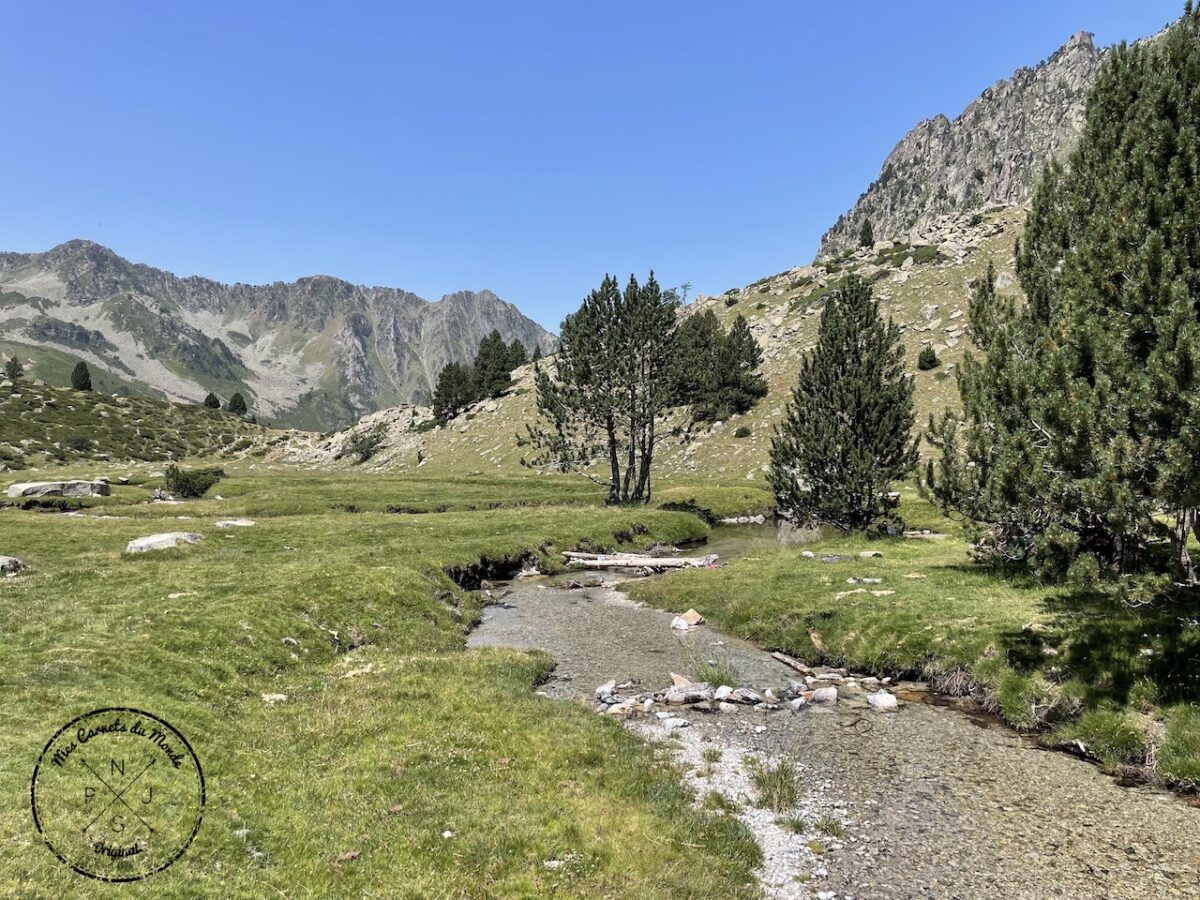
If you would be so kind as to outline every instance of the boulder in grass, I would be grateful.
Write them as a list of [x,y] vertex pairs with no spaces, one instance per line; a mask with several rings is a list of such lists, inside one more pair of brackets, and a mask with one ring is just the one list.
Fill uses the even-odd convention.
[[0,574],[9,575],[14,575],[26,566],[19,558],[0,555]]
[[239,519],[222,520],[215,523],[217,528],[251,527],[256,525],[255,521],[244,518],[237,518]]
[[51,496],[72,497],[107,496],[111,494],[111,486],[106,478],[93,481],[80,480],[21,483],[11,485],[5,490],[9,498],[29,497],[47,497]]
[[150,535],[129,541],[125,553],[140,553],[173,548],[183,545],[193,544],[203,540],[203,535],[186,532],[173,532]]

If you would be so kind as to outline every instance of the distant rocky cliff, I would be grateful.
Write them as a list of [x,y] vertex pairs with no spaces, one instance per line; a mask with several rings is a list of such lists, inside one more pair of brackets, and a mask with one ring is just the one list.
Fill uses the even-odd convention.
[[1086,99],[1106,51],[1096,48],[1090,34],[1079,33],[1039,66],[1019,69],[1012,77],[989,88],[952,122],[944,114],[922,122],[906,135],[885,160],[880,176],[823,237],[819,256],[824,257],[857,245],[864,221],[871,221],[876,240],[912,240],[914,229],[924,228],[941,215],[986,209],[991,206],[1020,204],[1029,198],[1047,161],[1067,153],[1083,129]]
[[438,372],[447,362],[471,359],[482,337],[497,328],[506,341],[521,340],[529,348],[553,349],[554,337],[490,291],[453,293],[433,303],[400,289],[358,286],[323,275],[260,286],[222,284],[200,277],[183,278],[149,266],[130,263],[105,247],[88,241],[70,241],[41,254],[0,253],[0,340],[37,360],[39,354],[66,353],[114,375],[136,388],[173,399],[199,401],[211,390],[226,398],[237,390],[246,395],[254,412],[275,422],[325,430],[350,423],[364,414],[394,404],[427,400]]

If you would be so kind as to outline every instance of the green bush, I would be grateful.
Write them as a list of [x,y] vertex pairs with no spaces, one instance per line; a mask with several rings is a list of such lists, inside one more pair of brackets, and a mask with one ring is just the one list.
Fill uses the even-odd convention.
[[225,472],[218,468],[207,468],[191,470],[184,470],[171,463],[167,468],[165,474],[165,484],[168,492],[178,498],[198,498],[203,496],[208,490],[225,476]]
[[66,438],[61,442],[61,446],[66,449],[76,452],[82,453],[91,449],[92,443],[91,439],[84,435],[76,434]]
[[750,437],[752,433],[751,429],[746,426],[739,426],[734,433],[734,438],[745,438]]
[[926,371],[938,368],[941,364],[941,362],[932,346],[928,346],[923,348],[918,357],[918,369],[922,371]]

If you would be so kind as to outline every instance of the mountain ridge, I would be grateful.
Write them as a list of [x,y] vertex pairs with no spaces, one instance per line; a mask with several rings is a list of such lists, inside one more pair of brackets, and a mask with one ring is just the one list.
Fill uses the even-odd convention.
[[238,389],[249,397],[256,411],[283,423],[321,429],[347,424],[378,408],[427,398],[442,365],[471,358],[481,338],[495,327],[505,338],[547,351],[554,347],[554,336],[490,290],[451,292],[432,302],[401,288],[359,285],[323,273],[261,285],[227,284],[198,275],[182,276],[145,264],[131,262],[106,246],[86,239],[72,239],[40,253],[0,252],[0,337],[37,355],[38,348],[66,351],[171,400],[199,400],[210,390],[226,397]]
[[1098,48],[1091,33],[1080,30],[1040,64],[1024,66],[985,89],[954,120],[941,113],[918,123],[898,142],[885,159],[878,177],[822,237],[818,260],[856,247],[864,224],[870,221],[875,240],[897,240],[913,243],[938,216],[980,211],[995,205],[1016,206],[1028,201],[1046,164],[1067,154],[1083,130],[1085,102],[1108,48]]

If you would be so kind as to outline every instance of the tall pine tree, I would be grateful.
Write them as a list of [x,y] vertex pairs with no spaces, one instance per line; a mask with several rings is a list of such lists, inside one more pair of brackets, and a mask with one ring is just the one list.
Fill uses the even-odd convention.
[[475,373],[472,367],[456,363],[449,363],[440,372],[432,399],[432,406],[434,417],[437,421],[443,424],[454,418],[476,399]]
[[71,382],[73,390],[82,391],[92,391],[93,387],[89,369],[85,362],[79,361],[71,372]]
[[911,433],[914,421],[912,382],[906,377],[899,327],[881,319],[868,282],[853,276],[831,296],[821,317],[816,348],[804,357],[784,423],[777,427],[772,443],[768,478],[781,513],[792,521],[830,525],[844,531],[864,530],[886,518],[895,507],[889,496],[892,483],[907,476],[917,462],[916,443]]
[[505,344],[498,330],[494,330],[481,341],[474,363],[475,381],[479,399],[490,397],[499,397],[511,384],[510,373],[514,367],[511,363],[511,355],[509,346]]
[[596,462],[607,467],[608,503],[647,503],[652,497],[652,472],[660,417],[673,403],[674,387],[672,359],[677,302],[675,293],[662,291],[652,273],[644,285],[631,278],[623,293],[614,277],[606,276],[598,289],[591,292],[579,309],[565,319],[553,368],[539,365],[536,376],[537,404],[542,420],[529,428],[521,443],[536,449],[535,457],[523,461],[528,465],[575,471],[600,482],[588,469]]
[[1186,15],[1157,40],[1114,49],[1101,69],[1088,103],[1084,133],[1065,166],[1051,165],[1036,192],[1018,260],[1018,274],[1028,302],[1018,311],[990,302],[986,288],[972,307],[972,331],[988,351],[986,360],[967,358],[958,376],[964,414],[931,424],[930,438],[943,449],[940,463],[931,466],[926,481],[943,507],[977,524],[984,545],[1005,558],[1030,559],[1045,574],[1146,573],[1151,589],[1167,574],[1194,586],[1198,574],[1186,548],[1189,533],[1196,533],[1200,493],[1200,20],[1189,4]]

